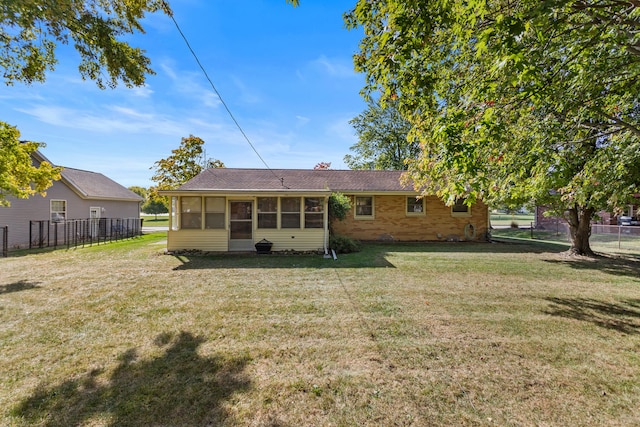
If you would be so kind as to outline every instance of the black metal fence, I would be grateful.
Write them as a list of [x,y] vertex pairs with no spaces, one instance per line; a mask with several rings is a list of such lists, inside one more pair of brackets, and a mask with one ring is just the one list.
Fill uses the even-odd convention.
[[42,220],[30,221],[29,240],[29,248],[62,247],[66,248],[97,244],[131,238],[142,234],[142,218],[97,218],[95,219],[77,219],[58,221]]
[[8,226],[2,226],[4,227],[0,227],[0,239],[2,251],[2,257],[7,257],[8,255]]

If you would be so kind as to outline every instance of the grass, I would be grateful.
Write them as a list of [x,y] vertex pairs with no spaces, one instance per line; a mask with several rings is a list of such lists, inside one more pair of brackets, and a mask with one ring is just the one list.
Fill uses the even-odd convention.
[[167,228],[169,225],[169,218],[166,214],[164,215],[146,215],[144,214],[140,217],[144,219],[143,226],[154,227],[162,226]]
[[512,226],[512,224],[516,224],[521,227],[529,227],[535,219],[533,214],[503,214],[491,213],[490,218],[491,225],[495,227],[498,226],[502,227],[505,226]]
[[640,261],[635,257],[565,258],[562,246],[544,242],[476,244],[367,245],[362,252],[340,256],[337,261],[316,256],[177,256],[163,255],[163,233],[131,240],[76,250],[61,250],[0,259],[0,366],[0,425],[19,426],[95,425],[352,426],[407,425],[638,425],[640,401]]

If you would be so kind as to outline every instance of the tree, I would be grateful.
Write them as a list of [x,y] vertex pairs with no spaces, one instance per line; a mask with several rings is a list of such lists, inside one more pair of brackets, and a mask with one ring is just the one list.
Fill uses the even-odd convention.
[[132,186],[128,187],[129,190],[135,193],[141,197],[146,200],[148,195],[148,191],[146,188],[138,186]]
[[34,142],[21,142],[18,129],[0,121],[0,206],[9,206],[10,204],[6,198],[7,194],[20,198],[26,198],[37,193],[44,196],[46,191],[52,184],[52,180],[59,180],[61,168],[56,167],[45,161],[36,166],[32,164],[32,153],[45,144]]
[[319,163],[315,165],[313,169],[316,170],[330,170],[331,168],[331,162],[319,162]]
[[589,241],[591,220],[598,210],[618,208],[628,202],[640,182],[640,38],[637,2],[598,0],[525,0],[517,2],[498,0],[493,2],[459,0],[443,1],[359,0],[354,9],[344,16],[349,27],[364,27],[360,52],[353,57],[357,69],[366,74],[365,96],[380,92],[381,103],[398,99],[398,109],[412,126],[409,136],[420,142],[420,156],[409,163],[409,172],[419,190],[436,194],[449,204],[462,196],[470,203],[481,197],[487,203],[514,206],[530,203],[550,206],[568,220],[572,239],[571,253],[592,255]]
[[141,209],[145,213],[155,215],[155,219],[157,220],[157,214],[168,213],[168,208],[166,202],[163,197],[151,197],[146,200]]
[[169,190],[174,189],[194,177],[207,168],[222,168],[226,166],[219,160],[209,158],[205,158],[203,147],[205,142],[201,138],[190,135],[189,137],[181,139],[180,147],[173,150],[171,155],[165,159],[158,160],[151,169],[155,169],[155,173],[151,179],[157,183],[157,190]]
[[411,123],[402,116],[396,107],[397,101],[390,101],[384,106],[377,101],[370,100],[365,111],[350,121],[355,129],[358,136],[358,142],[349,149],[356,154],[344,156],[344,161],[352,169],[407,170],[407,159],[416,159],[419,153],[419,143],[407,140],[407,136],[411,128]]

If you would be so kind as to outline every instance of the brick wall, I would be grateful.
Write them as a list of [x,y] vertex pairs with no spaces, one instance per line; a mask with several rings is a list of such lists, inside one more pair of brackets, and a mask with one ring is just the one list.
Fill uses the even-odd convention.
[[[407,215],[406,210],[406,196],[400,195],[392,196],[374,196],[374,214],[373,219],[356,219],[352,208],[345,220],[336,222],[333,227],[336,234],[345,235],[359,240],[372,241],[411,241],[466,240],[465,231],[466,224],[472,224],[475,228],[475,240],[485,240],[488,226],[488,211],[487,206],[480,202],[472,206],[470,216],[452,216],[451,207],[447,207],[441,200],[434,196],[426,197],[426,211],[424,215]],[[353,206],[354,196],[350,195]]]

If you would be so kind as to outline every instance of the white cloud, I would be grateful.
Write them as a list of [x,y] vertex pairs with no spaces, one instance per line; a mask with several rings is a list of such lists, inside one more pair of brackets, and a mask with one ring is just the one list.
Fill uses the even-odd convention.
[[180,96],[183,100],[194,99],[206,107],[217,108],[221,103],[220,99],[213,89],[205,79],[201,72],[191,72],[176,70],[172,67],[171,61],[166,61],[159,66],[171,81],[172,85],[171,90]]
[[67,108],[58,106],[35,106],[37,107],[19,109],[17,110],[35,118],[44,123],[59,127],[96,132],[113,134],[118,133],[130,133],[137,134],[141,133],[162,134],[166,135],[183,134],[188,131],[182,123],[160,116],[148,113],[144,113],[128,108],[117,106],[108,106],[100,110],[89,112],[78,109]]
[[310,118],[303,116],[299,115],[295,115],[297,116],[295,117],[297,121],[298,127],[302,127],[306,125],[306,124],[310,122]]
[[311,62],[313,66],[322,68],[328,75],[335,77],[343,78],[354,77],[357,75],[355,71],[351,62],[348,62],[342,59],[330,58],[326,57],[324,54],[319,57]]

